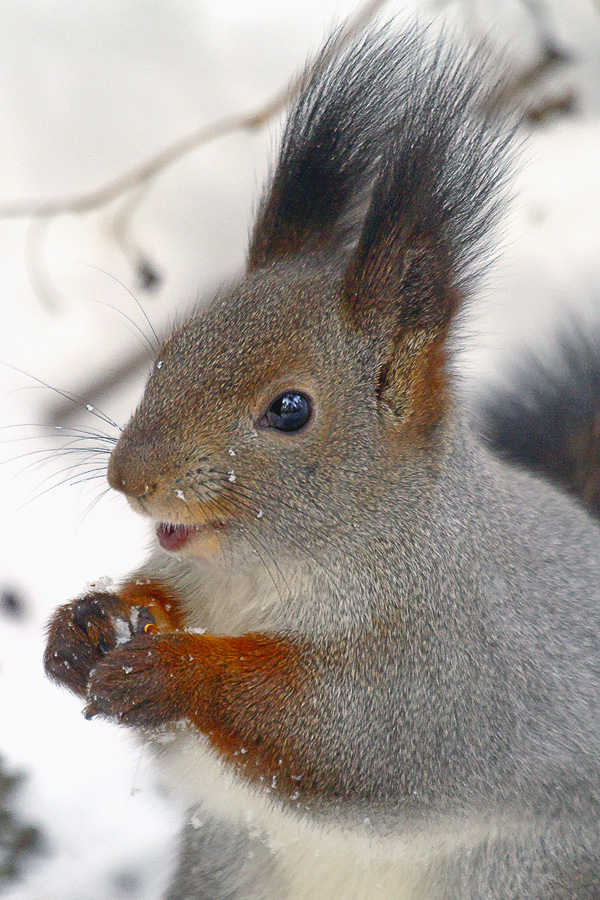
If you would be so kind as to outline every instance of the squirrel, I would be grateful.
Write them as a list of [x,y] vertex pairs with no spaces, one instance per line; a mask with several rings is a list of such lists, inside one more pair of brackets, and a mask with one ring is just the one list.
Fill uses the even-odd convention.
[[44,662],[49,677],[83,697],[86,717],[101,716],[138,731],[185,791],[191,810],[168,900],[597,900],[600,896],[600,530],[582,504],[545,478],[503,458],[492,435],[487,443],[462,398],[454,368],[457,324],[485,266],[512,166],[515,126],[510,113],[503,113],[484,52],[459,50],[417,25],[401,32],[384,24],[367,30],[335,56],[327,45],[309,68],[284,130],[280,157],[256,216],[243,279],[173,331],[159,353],[139,406],[118,439],[109,461],[108,481],[156,530],[149,559],[113,591],[92,590],[54,612]]

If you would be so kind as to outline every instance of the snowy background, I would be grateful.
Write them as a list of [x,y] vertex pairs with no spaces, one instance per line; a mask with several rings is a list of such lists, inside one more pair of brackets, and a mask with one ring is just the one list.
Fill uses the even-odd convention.
[[[37,826],[44,835],[44,852],[25,864],[16,882],[0,881],[0,895],[10,900],[158,900],[170,873],[181,810],[178,800],[165,794],[148,756],[114,726],[82,720],[80,702],[44,681],[41,665],[44,625],[53,607],[79,594],[87,583],[101,576],[120,577],[143,559],[147,530],[119,498],[106,494],[97,462],[77,469],[75,456],[57,453],[70,439],[51,425],[63,398],[35,381],[95,397],[95,386],[141,354],[149,329],[132,291],[158,332],[241,269],[252,211],[275,141],[276,128],[224,137],[185,156],[156,179],[135,211],[127,247],[115,240],[115,220],[124,200],[83,215],[59,215],[41,235],[28,218],[1,217],[12,204],[86,193],[159,152],[203,124],[259,108],[287,84],[332,25],[357,8],[344,0],[59,0],[0,0],[0,361],[33,377],[0,365],[0,767],[27,775],[10,805],[18,823]],[[468,324],[469,341],[462,365],[468,379],[487,378],[507,365],[507,351],[523,340],[538,345],[552,332],[552,321],[573,315],[600,320],[600,5],[582,0],[422,3],[416,5],[423,14],[447,15],[473,39],[485,33],[523,69],[536,61],[545,32],[570,56],[570,62],[544,77],[523,100],[532,108],[568,107],[528,131],[515,186],[516,199],[503,229],[502,252]],[[119,424],[125,422],[142,387],[143,361],[114,389],[97,399],[97,405]],[[131,257],[131,242],[138,244],[161,278],[153,291],[141,289]],[[63,425],[115,431],[104,422],[80,412]],[[415,5],[388,3],[385,14]]]

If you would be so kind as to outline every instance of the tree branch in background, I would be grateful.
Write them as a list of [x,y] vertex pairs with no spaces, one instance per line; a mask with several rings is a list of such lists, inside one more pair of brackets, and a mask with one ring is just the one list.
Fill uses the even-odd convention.
[[[285,108],[301,88],[300,76],[260,108],[250,113],[229,116],[198,128],[144,162],[122,173],[104,185],[85,193],[39,201],[21,201],[0,205],[0,218],[31,218],[32,222],[27,241],[28,249],[28,269],[32,285],[50,312],[58,312],[59,304],[48,274],[44,272],[42,248],[49,226],[55,218],[64,214],[81,215],[97,210],[122,197],[127,198],[113,221],[112,233],[123,251],[133,262],[142,287],[149,290],[161,280],[155,267],[129,236],[132,218],[158,175],[189,153],[220,138],[234,133],[261,129]],[[339,32],[329,49],[329,57],[335,57],[389,0],[367,0]]]

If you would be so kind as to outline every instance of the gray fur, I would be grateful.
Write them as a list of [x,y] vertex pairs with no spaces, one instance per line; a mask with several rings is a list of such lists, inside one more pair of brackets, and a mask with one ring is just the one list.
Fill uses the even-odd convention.
[[[424,827],[448,815],[497,817],[515,820],[514,834],[490,837],[473,850],[445,860],[427,874],[427,900],[558,900],[565,896],[565,878],[578,900],[597,898],[598,841],[600,837],[600,532],[595,522],[571,500],[532,476],[497,459],[484,447],[458,411],[437,432],[433,457],[407,453],[402,467],[393,466],[366,427],[369,382],[339,360],[340,394],[353,401],[344,407],[339,446],[331,434],[327,457],[308,478],[294,461],[280,460],[279,492],[261,491],[257,502],[265,511],[260,540],[267,560],[276,560],[281,603],[268,613],[274,629],[291,635],[309,635],[319,649],[318,706],[301,706],[289,728],[305,735],[306,745],[331,776],[324,780],[320,802],[289,802],[293,815],[316,816],[318,822],[359,823],[367,812],[381,835]],[[331,316],[322,327],[328,337],[317,343],[323,367],[340,352],[348,336],[336,335]],[[187,340],[197,327],[210,333],[205,341],[194,338],[189,347],[209,346],[211,332],[221,330],[220,307],[183,331]],[[251,351],[240,359],[235,377],[225,351],[222,370],[218,367],[207,378],[239,378],[239,366],[256,366]],[[257,277],[256,293],[273,298],[272,274]],[[345,657],[329,663],[329,648],[344,634]],[[306,309],[303,327],[308,336],[320,331]],[[261,877],[266,897],[288,897]],[[288,273],[285,298],[272,299],[280,308],[292,294]],[[581,882],[579,859],[593,873]],[[328,496],[326,507],[305,498]],[[222,315],[231,316],[240,291]],[[175,338],[176,360],[185,352]],[[233,561],[243,549],[231,548]],[[232,896],[247,897],[247,887]],[[226,327],[235,333],[235,318]],[[303,590],[286,589],[302,582]]]

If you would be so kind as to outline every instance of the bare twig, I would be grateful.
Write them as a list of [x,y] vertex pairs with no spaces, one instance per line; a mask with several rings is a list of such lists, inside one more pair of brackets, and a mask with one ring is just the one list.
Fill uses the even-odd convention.
[[48,273],[44,258],[44,246],[52,219],[33,217],[28,224],[25,248],[25,263],[34,292],[41,300],[49,312],[57,313],[60,306],[60,300]]
[[[549,75],[558,68],[570,62],[570,58],[567,52],[559,48],[553,43],[548,43],[541,47],[541,52],[539,58],[523,68],[507,81],[502,92],[497,99],[509,105],[523,105],[527,92],[539,87]],[[528,110],[526,106],[525,111],[527,116]],[[539,117],[534,121],[540,121]]]
[[[42,257],[43,239],[54,218],[66,214],[81,215],[99,209],[120,198],[129,196],[115,217],[112,229],[114,239],[136,268],[141,285],[147,289],[154,287],[160,279],[157,271],[129,234],[131,219],[157,176],[187,154],[217,139],[238,132],[259,130],[285,108],[301,87],[301,76],[280,91],[263,106],[253,112],[230,116],[196,129],[186,136],[175,142],[153,157],[121,174],[104,185],[84,193],[39,201],[22,200],[0,205],[0,219],[31,217],[38,222],[45,220],[46,226],[32,224],[27,257],[27,267],[33,288],[49,311],[54,313],[58,311],[57,293],[53,288]],[[367,0],[339,32],[329,49],[330,58],[335,56],[375,15],[388,0]]]
[[[105,205],[147,182],[190,152],[221,137],[240,131],[253,131],[261,128],[284,109],[300,88],[302,80],[300,76],[260,108],[250,113],[230,116],[198,128],[145,162],[128,170],[102,186],[86,193],[40,201],[17,201],[0,206],[0,218],[20,218],[25,217],[48,218],[67,213],[78,214],[90,212]],[[335,41],[330,44],[329,54],[332,58],[352,39],[385,4],[388,0],[368,0],[340,31]]]

